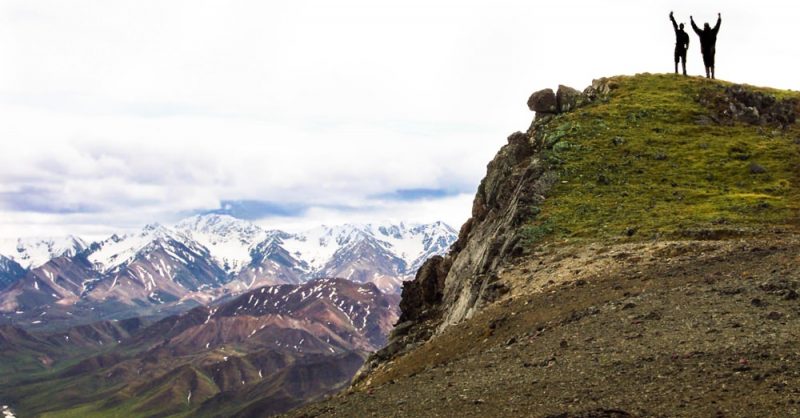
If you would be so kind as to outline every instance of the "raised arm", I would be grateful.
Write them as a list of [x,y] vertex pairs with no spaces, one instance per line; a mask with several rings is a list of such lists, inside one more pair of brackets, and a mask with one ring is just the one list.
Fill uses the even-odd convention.
[[695,23],[692,16],[690,16],[691,25],[694,31],[699,35],[702,33]]
[[678,30],[678,26],[674,18],[673,13],[674,12],[670,12],[669,17],[672,23],[673,27],[676,33]]
[[713,32],[716,34],[719,30],[721,23],[721,13],[718,13],[718,19],[716,24],[714,28],[713,27]]

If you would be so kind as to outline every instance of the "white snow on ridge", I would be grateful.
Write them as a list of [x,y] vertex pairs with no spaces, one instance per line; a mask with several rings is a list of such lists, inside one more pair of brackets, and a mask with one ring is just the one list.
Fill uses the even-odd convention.
[[377,224],[367,224],[363,228],[378,239],[388,244],[392,254],[405,261],[409,268],[422,257],[427,258],[432,255],[434,249],[429,246],[441,237],[448,243],[446,247],[438,250],[446,250],[458,234],[453,228],[441,222],[429,224],[406,224],[402,222],[398,224],[385,223]]
[[283,240],[283,247],[291,254],[298,259],[306,262],[310,266],[312,270],[317,270],[323,267],[341,247],[358,239],[362,233],[357,226],[346,224],[345,225],[329,227],[324,225],[298,234],[293,234],[290,238]]
[[[348,224],[318,227],[294,234],[264,228],[251,222],[226,215],[213,214],[188,217],[171,227],[155,224],[144,227],[140,232],[111,237],[92,245],[93,251],[86,256],[98,272],[110,274],[109,278],[141,255],[152,265],[152,271],[162,277],[172,278],[181,265],[190,265],[206,257],[233,277],[251,267],[250,275],[244,278],[252,286],[258,281],[268,280],[271,274],[283,274],[280,269],[285,268],[300,276],[289,279],[302,281],[322,272],[332,272],[345,278],[358,272],[360,280],[372,281],[383,290],[395,289],[398,282],[413,274],[422,262],[432,255],[444,253],[456,238],[458,232],[444,223],[418,224],[385,222],[368,224]],[[87,243],[75,236],[60,239],[0,241],[0,254],[8,255],[24,267],[46,262],[56,255],[73,255],[88,248]],[[405,261],[405,267],[396,273],[402,277],[387,276],[376,271],[370,276],[363,276],[371,261],[393,263],[387,268],[395,268],[395,258]],[[149,272],[133,270],[151,292],[155,286]],[[153,258],[152,249],[163,249],[164,257]],[[115,274],[111,283],[111,288],[122,285]],[[84,292],[94,284],[84,280]],[[52,280],[50,270],[43,272]],[[23,248],[21,252],[14,253],[18,247]],[[246,283],[236,283],[245,287]]]
[[36,268],[59,256],[73,256],[87,248],[88,244],[79,237],[70,235],[62,237],[24,238],[14,239],[6,239],[0,240],[0,253],[18,263],[24,268]]
[[[325,266],[339,249],[368,237],[377,240],[382,249],[403,260],[409,268],[434,254],[443,252],[455,240],[457,233],[454,229],[441,222],[428,224],[385,223],[359,225],[349,224],[331,227],[323,226],[293,235],[288,239],[283,240],[283,247],[300,260],[308,263],[313,270],[317,270]],[[447,244],[442,248],[433,248],[430,243],[434,243],[441,237]]]
[[251,250],[258,244],[266,240],[274,234],[274,232],[265,230],[254,224],[247,221],[238,219],[228,215],[218,215],[198,215],[187,218],[176,224],[175,228],[207,248],[219,266],[229,273],[235,273],[240,271],[251,262]]
[[190,240],[182,234],[164,226],[156,224],[146,226],[140,233],[119,236],[115,235],[107,239],[100,243],[100,248],[92,253],[88,256],[89,260],[98,267],[100,271],[107,272],[134,259],[138,252],[154,242],[159,241],[173,240],[191,245]]

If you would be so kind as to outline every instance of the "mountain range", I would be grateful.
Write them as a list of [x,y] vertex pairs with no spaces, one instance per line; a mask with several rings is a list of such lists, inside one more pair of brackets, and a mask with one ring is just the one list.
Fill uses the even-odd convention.
[[421,225],[381,224],[322,226],[298,234],[265,229],[253,223],[222,214],[208,214],[189,217],[170,227],[157,224],[147,225],[137,233],[113,235],[105,240],[89,243],[76,237],[40,240],[17,240],[14,246],[5,241],[0,258],[0,319],[23,326],[56,328],[62,324],[86,323],[97,320],[133,317],[162,317],[216,301],[224,300],[265,285],[300,284],[316,278],[339,277],[362,283],[373,283],[384,293],[398,293],[404,280],[410,279],[422,263],[431,256],[445,253],[456,238],[456,231],[442,222]]
[[0,373],[9,377],[0,382],[0,397],[26,415],[74,416],[263,416],[281,412],[305,402],[339,390],[347,384],[368,353],[382,347],[397,317],[399,295],[382,293],[373,283],[360,284],[344,279],[313,279],[304,283],[269,286],[251,290],[223,303],[199,307],[146,325],[138,319],[102,321],[51,332],[32,332],[10,325],[0,325]]
[[8,239],[0,239],[0,254],[7,258],[11,259],[21,267],[27,269],[38,267],[50,260],[57,257],[64,256],[73,256],[85,250],[89,244],[84,240],[76,236],[70,235],[62,237],[32,238]]

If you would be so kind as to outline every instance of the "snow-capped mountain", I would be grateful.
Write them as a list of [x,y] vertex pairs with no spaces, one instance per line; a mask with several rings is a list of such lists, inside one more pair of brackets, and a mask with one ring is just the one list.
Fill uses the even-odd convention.
[[397,225],[389,224],[372,225],[368,224],[364,228],[379,240],[388,244],[394,254],[405,261],[407,265],[407,272],[414,274],[428,258],[434,255],[444,254],[456,239],[458,234],[452,227],[440,221],[429,224],[409,225],[402,223]]
[[[73,248],[28,271],[0,292],[0,311],[37,315],[36,322],[43,322],[58,317],[68,318],[83,310],[96,310],[106,317],[115,317],[132,312],[167,312],[177,306],[204,304],[223,297],[230,297],[264,285],[301,284],[316,278],[337,277],[360,283],[373,283],[384,293],[398,293],[403,281],[412,278],[418,267],[427,257],[445,252],[456,238],[456,231],[441,222],[424,225],[382,224],[323,226],[299,233],[268,230],[249,222],[226,215],[213,214],[189,217],[172,227],[155,224],[146,226],[138,233],[115,235],[89,246],[76,239]],[[54,243],[50,248],[62,250]],[[37,317],[47,314],[47,319]]]
[[117,270],[128,264],[148,248],[155,244],[178,243],[187,246],[190,250],[208,256],[208,250],[200,244],[176,230],[159,224],[151,224],[146,226],[138,233],[119,236],[115,234],[103,241],[92,245],[87,257],[96,267],[98,271],[105,273]]
[[46,263],[29,271],[26,275],[0,294],[0,310],[51,316],[36,320],[42,322],[61,315],[68,318],[85,309],[96,310],[99,315],[115,315],[131,311],[158,310],[164,305],[173,306],[186,303],[197,305],[208,301],[217,295],[210,290],[221,288],[228,278],[227,274],[219,268],[206,248],[171,228],[156,224],[146,226],[139,233],[113,236],[101,242],[93,243],[87,250],[72,257],[63,256],[54,258]]
[[252,259],[251,253],[256,246],[273,236],[280,233],[279,231],[267,231],[252,223],[226,215],[197,215],[185,219],[176,224],[176,229],[207,248],[220,266],[228,273],[237,273],[249,265]]
[[140,303],[144,301],[155,304],[160,304],[179,301],[186,298],[191,298],[198,301],[207,300],[208,296],[202,294],[202,290],[220,288],[227,280],[227,274],[217,265],[207,248],[176,231],[160,225],[149,225],[140,233],[106,241],[87,257],[97,269],[105,274],[105,278],[91,288],[91,297],[100,300],[112,299],[119,302],[130,303]]
[[285,247],[294,255],[300,259],[307,260],[314,268],[313,277],[343,277],[359,282],[373,282],[383,291],[399,291],[403,281],[412,278],[416,271],[426,259],[433,255],[445,253],[457,237],[457,232],[442,222],[421,225],[389,224],[346,225],[333,227],[321,227],[302,234],[298,234],[286,242]]
[[374,282],[384,291],[398,291],[403,281],[412,277],[421,264],[430,256],[445,253],[457,236],[456,230],[441,222],[418,225],[384,223],[380,224],[348,224],[333,226],[322,226],[298,233],[264,229],[250,222],[234,218],[228,215],[211,214],[193,216],[178,223],[175,228],[182,234],[205,246],[220,267],[233,277],[230,288],[239,291],[257,286],[287,283],[299,283],[316,277],[343,277],[359,282]]
[[297,257],[307,262],[313,271],[336,270],[334,259],[342,259],[342,250],[367,240],[395,258],[403,261],[404,266],[398,269],[403,274],[413,274],[426,259],[433,255],[444,253],[457,237],[457,231],[440,221],[431,224],[413,225],[384,223],[380,224],[348,224],[337,226],[321,226],[302,233],[295,234],[285,241],[284,247]]
[[86,242],[80,238],[72,235],[62,237],[32,238],[24,238],[8,240],[0,240],[0,254],[13,260],[25,269],[36,268],[57,257],[64,256],[71,257],[85,250],[88,246]]

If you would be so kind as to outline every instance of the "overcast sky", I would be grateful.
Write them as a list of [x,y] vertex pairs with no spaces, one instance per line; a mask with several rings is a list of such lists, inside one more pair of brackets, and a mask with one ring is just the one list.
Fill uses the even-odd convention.
[[[331,1],[228,1],[0,0],[0,237],[76,234],[97,237],[227,206],[267,226],[294,227],[326,223],[396,220],[420,221],[445,220],[457,228],[469,215],[472,198],[487,164],[511,132],[527,129],[532,117],[525,104],[530,92],[562,83],[581,89],[600,76],[671,71],[674,37],[667,13],[674,9],[679,21],[714,22],[718,11],[724,15],[717,48],[717,77],[726,80],[794,89],[800,84],[797,11],[790,1],[548,1]],[[693,33],[688,70],[695,75],[702,73],[699,43]]]

